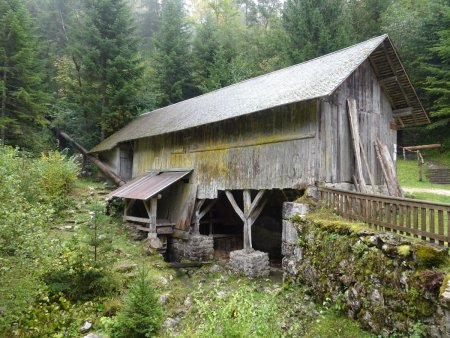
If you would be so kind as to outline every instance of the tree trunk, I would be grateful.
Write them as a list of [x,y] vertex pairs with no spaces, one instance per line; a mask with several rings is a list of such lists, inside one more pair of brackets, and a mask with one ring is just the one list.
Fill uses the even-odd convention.
[[118,175],[112,171],[101,161],[93,155],[89,153],[85,148],[78,143],[67,134],[61,131],[57,128],[53,127],[52,130],[58,138],[62,138],[70,144],[78,149],[81,153],[83,155],[90,161],[97,166],[100,171],[108,178],[112,180],[117,186],[122,186],[127,182]]

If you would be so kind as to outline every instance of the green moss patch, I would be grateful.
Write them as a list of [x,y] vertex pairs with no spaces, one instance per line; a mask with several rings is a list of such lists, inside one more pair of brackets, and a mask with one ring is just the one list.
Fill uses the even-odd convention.
[[316,224],[329,231],[336,232],[340,234],[349,234],[356,233],[360,231],[365,229],[369,230],[370,228],[362,222],[359,222],[347,220],[327,209],[321,208],[323,209],[318,209],[306,215],[306,219]]
[[406,258],[407,257],[409,256],[411,252],[411,248],[410,245],[400,245],[397,249],[397,253],[401,256]]
[[432,246],[426,245],[417,244],[414,248],[415,257],[420,267],[430,268],[434,267],[438,267],[449,261],[448,260],[448,256],[446,251],[438,248],[433,248]]

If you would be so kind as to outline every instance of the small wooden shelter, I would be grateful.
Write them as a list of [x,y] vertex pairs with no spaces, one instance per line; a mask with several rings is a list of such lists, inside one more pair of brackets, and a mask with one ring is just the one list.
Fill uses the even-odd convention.
[[[279,214],[270,214],[269,208],[264,206],[295,197],[297,191],[322,183],[329,184],[352,184],[358,169],[362,177],[376,185],[381,185],[385,182],[373,145],[378,139],[393,153],[398,129],[428,123],[429,120],[388,35],[383,35],[324,56],[239,83],[141,115],[92,149],[115,172],[126,179],[134,179],[110,195],[125,199],[125,220],[142,222],[152,233],[158,233],[160,228],[175,238],[188,238],[191,232],[222,236],[226,233],[228,219],[234,219],[231,229],[241,222],[241,227],[237,234],[243,235],[244,248],[256,245],[256,239],[252,237],[252,226],[259,217],[276,218]],[[354,150],[348,112],[348,101],[353,102],[360,144],[366,165],[362,168]],[[216,232],[216,224],[222,224]]]

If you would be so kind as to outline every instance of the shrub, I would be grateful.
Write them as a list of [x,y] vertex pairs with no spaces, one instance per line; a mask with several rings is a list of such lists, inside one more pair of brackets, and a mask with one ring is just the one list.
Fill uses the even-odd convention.
[[48,286],[50,295],[62,294],[68,299],[73,301],[82,300],[90,300],[96,297],[109,295],[118,289],[120,283],[115,274],[105,265],[93,261],[87,248],[81,245],[75,237],[72,241],[68,242],[58,257],[54,259],[53,269],[47,272],[44,276],[44,281]]
[[73,157],[69,158],[57,151],[52,151],[47,154],[42,154],[40,158],[33,161],[33,168],[32,173],[34,177],[34,192],[39,201],[52,205],[58,210],[63,209],[67,200],[67,196],[73,187],[80,169]]
[[123,308],[118,314],[115,322],[110,333],[112,337],[127,337],[131,338],[152,337],[156,335],[162,323],[163,313],[156,292],[152,287],[148,273],[144,268],[139,268],[135,279],[126,295]]

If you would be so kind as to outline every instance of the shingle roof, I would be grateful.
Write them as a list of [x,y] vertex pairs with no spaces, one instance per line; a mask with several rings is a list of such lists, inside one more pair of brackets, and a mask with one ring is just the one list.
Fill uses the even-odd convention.
[[[283,105],[331,95],[339,85],[343,83],[350,74],[376,50],[386,42],[390,51],[393,47],[387,35],[383,35],[309,61],[228,86],[206,94],[146,113],[136,118],[123,128],[110,136],[93,148],[90,152],[98,152],[111,149],[116,145],[121,142],[168,133],[224,120]],[[406,78],[409,84],[408,93],[412,92],[411,97],[417,101],[418,111],[426,115],[405,73]]]

